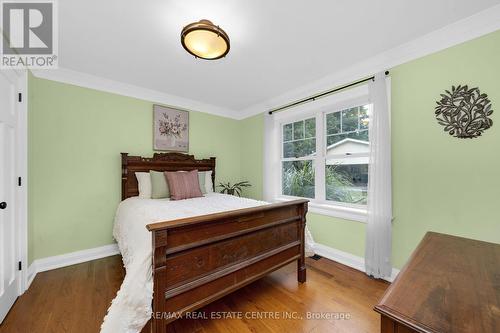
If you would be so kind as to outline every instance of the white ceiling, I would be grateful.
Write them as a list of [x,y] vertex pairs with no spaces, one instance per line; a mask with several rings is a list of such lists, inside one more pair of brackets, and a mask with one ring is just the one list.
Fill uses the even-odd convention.
[[[497,4],[500,0],[319,0],[312,1],[292,0],[152,0],[142,1],[120,0],[59,0],[59,66],[68,69],[193,100],[236,112],[247,109],[348,67]],[[226,58],[214,61],[196,59],[185,52],[180,43],[180,31],[184,25],[200,19],[209,19],[223,28],[231,38],[231,50]]]

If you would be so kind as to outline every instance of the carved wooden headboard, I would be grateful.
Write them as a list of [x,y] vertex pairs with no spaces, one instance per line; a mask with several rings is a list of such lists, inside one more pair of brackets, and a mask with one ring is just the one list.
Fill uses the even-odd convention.
[[216,158],[214,157],[199,160],[195,159],[193,155],[178,153],[155,153],[152,158],[148,158],[139,156],[128,156],[128,153],[121,153],[122,177],[122,200],[134,196],[138,196],[138,183],[134,172],[149,172],[150,170],[161,171],[187,171],[191,170],[208,171],[212,171],[211,175],[213,188],[215,192],[215,172]]

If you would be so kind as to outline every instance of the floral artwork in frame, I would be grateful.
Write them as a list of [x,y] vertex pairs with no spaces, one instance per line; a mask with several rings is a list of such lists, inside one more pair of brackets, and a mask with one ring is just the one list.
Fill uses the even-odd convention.
[[172,108],[156,105],[153,106],[154,130],[154,135],[153,140],[154,150],[188,152],[189,146],[189,115],[188,111],[177,110]]

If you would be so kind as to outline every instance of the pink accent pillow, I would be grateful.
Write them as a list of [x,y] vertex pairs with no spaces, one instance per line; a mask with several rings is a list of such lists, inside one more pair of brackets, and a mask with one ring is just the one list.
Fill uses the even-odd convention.
[[168,185],[170,192],[170,196],[171,200],[179,200],[200,197],[204,196],[201,191],[198,178],[198,170],[193,170],[188,172],[164,172]]

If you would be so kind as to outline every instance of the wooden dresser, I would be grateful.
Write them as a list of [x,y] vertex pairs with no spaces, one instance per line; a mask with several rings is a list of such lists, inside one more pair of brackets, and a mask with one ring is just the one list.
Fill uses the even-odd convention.
[[439,332],[460,333],[487,333],[500,332],[500,245],[442,234],[428,232],[411,257],[408,263],[388,289],[375,309],[381,316],[381,333]]

